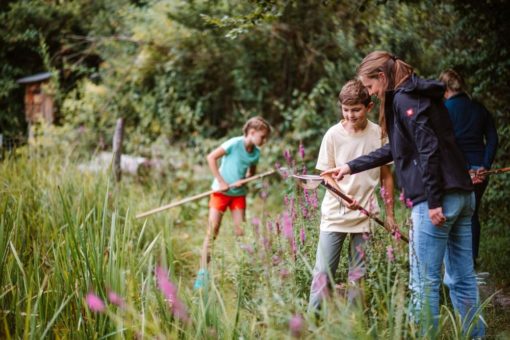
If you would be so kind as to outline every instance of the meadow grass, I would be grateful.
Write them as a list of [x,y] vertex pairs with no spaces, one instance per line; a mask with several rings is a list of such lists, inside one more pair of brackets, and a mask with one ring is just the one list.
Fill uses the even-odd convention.
[[[200,248],[205,233],[207,214],[207,199],[140,220],[135,219],[134,214],[207,188],[209,180],[186,183],[176,182],[176,177],[141,180],[126,176],[120,184],[115,184],[109,172],[95,174],[79,172],[72,154],[24,149],[1,163],[0,230],[0,333],[2,338],[71,338],[75,339],[114,338],[189,338],[220,339],[284,338],[407,339],[416,337],[416,329],[408,314],[409,301],[407,287],[407,246],[376,226],[366,251],[368,273],[364,281],[365,303],[360,307],[349,305],[341,292],[326,301],[319,318],[306,312],[318,235],[320,197],[312,200],[290,182],[273,179],[255,184],[256,195],[249,196],[249,208],[244,237],[235,238],[228,213],[213,248],[208,289],[193,291],[192,286],[198,267]],[[449,308],[443,307],[440,338],[461,339],[461,322]],[[336,281],[347,282],[347,253],[345,245]],[[93,294],[106,304],[96,313],[86,301],[87,294]],[[400,205],[397,210],[400,222],[406,221],[409,211]],[[176,308],[178,300],[183,305],[185,317]],[[120,298],[122,302],[112,300],[112,292]],[[392,247],[392,257],[388,253],[388,246]]]

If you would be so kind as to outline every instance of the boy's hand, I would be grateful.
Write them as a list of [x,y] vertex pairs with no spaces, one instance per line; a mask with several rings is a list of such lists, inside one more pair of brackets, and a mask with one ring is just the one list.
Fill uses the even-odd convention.
[[349,203],[346,201],[344,201],[347,207],[352,210],[357,210],[361,207],[360,206],[357,200],[353,199],[352,198],[351,196],[352,201],[353,202]]
[[350,167],[346,164],[342,165],[342,166],[324,171],[320,174],[322,176],[330,174],[335,180],[342,180],[344,176],[351,173],[351,171]]

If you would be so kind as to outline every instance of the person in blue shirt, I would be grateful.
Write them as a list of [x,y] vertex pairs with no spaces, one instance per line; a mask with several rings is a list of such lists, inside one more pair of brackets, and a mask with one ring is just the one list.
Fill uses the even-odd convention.
[[444,96],[447,109],[453,125],[455,137],[458,145],[465,156],[475,189],[475,197],[476,201],[475,210],[472,219],[472,243],[473,259],[475,266],[478,257],[480,240],[481,226],[478,213],[482,197],[488,185],[488,179],[480,174],[485,170],[490,169],[496,154],[498,143],[498,136],[493,119],[489,111],[481,104],[471,99],[469,95],[466,93],[464,80],[458,73],[451,69],[448,69],[440,74],[440,80],[445,84],[446,88]]
[[[237,184],[242,179],[255,175],[256,168],[260,155],[259,147],[265,144],[271,131],[269,123],[261,117],[257,116],[249,119],[243,127],[243,136],[232,137],[208,154],[207,161],[214,178],[212,188],[215,192],[211,195],[209,206],[209,220],[206,237],[203,244],[200,268],[194,285],[195,289],[203,288],[207,280],[207,266],[209,259],[209,245],[211,237],[214,241],[218,235],[223,215],[227,209],[230,209],[233,220],[235,235],[240,236],[244,234],[241,225],[245,218],[246,200],[247,190],[245,186]],[[218,160],[222,161],[218,168]]]

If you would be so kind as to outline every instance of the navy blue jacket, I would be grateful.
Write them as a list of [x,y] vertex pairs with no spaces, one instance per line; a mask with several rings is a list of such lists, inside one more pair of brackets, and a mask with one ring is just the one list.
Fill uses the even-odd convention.
[[386,92],[385,99],[385,116],[389,143],[367,155],[359,157],[347,163],[353,174],[386,164],[394,160],[395,170],[399,184],[404,190],[405,197],[411,199],[414,205],[427,200],[430,209],[442,206],[441,200],[444,193],[450,191],[473,191],[470,177],[466,169],[466,163],[463,155],[456,143],[452,125],[446,108],[443,103],[444,85],[437,81],[421,79],[414,74],[395,90]]
[[470,99],[466,93],[459,93],[444,101],[447,108],[452,122],[457,143],[464,155],[469,165],[474,166],[482,166],[487,169],[490,168],[495,157],[498,144],[498,137],[493,118],[484,106]]

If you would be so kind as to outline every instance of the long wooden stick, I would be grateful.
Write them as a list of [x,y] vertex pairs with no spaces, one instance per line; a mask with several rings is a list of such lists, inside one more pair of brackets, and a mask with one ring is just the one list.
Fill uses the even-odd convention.
[[[140,218],[154,214],[189,202],[208,196],[216,192],[222,192],[215,190],[212,190],[205,192],[171,203],[136,215],[136,218]],[[273,174],[277,170],[271,170],[266,172],[246,178],[239,181],[234,184],[238,185],[242,185],[248,182],[259,179],[266,176]],[[233,189],[233,183],[228,187]]]
[[[360,206],[359,205],[357,209],[380,225],[393,235],[395,235],[396,231],[389,228],[389,226],[387,225],[381,220],[380,219],[369,212],[364,208]],[[348,196],[324,180],[320,183],[324,186],[329,190],[350,204],[352,204],[353,200]],[[399,232],[400,236],[400,238],[406,242],[406,243],[410,243],[407,237]]]
[[507,168],[502,168],[490,170],[481,171],[480,175],[490,175],[499,174],[503,173],[508,172],[510,171],[510,167],[505,167]]

